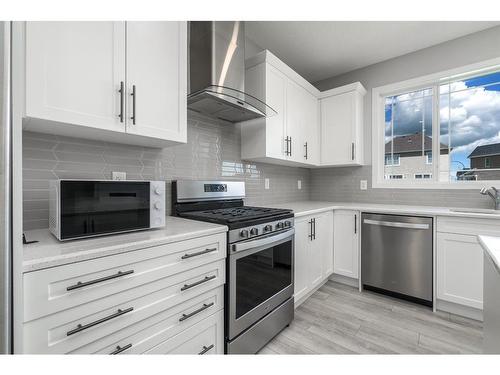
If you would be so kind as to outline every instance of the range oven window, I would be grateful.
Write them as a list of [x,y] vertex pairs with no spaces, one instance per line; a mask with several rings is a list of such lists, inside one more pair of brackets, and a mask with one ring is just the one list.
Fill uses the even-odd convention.
[[292,284],[292,254],[293,250],[292,245],[292,240],[277,245],[238,259],[236,262],[236,320],[282,290]]
[[134,182],[90,181],[61,181],[61,235],[62,239],[81,237],[123,231],[150,228],[150,191],[149,182]]

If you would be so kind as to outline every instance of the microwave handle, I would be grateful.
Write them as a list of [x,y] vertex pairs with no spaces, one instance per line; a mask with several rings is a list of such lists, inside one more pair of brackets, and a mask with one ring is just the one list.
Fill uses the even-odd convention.
[[237,252],[250,249],[259,247],[264,246],[272,245],[272,244],[283,240],[294,235],[296,229],[291,229],[284,232],[278,234],[267,236],[263,238],[259,239],[251,240],[234,244],[232,246],[232,251]]

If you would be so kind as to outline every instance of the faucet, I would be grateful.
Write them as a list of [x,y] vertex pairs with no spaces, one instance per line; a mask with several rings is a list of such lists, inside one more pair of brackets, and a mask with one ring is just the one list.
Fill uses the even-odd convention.
[[491,188],[483,188],[480,190],[480,194],[485,195],[489,195],[494,201],[495,206],[495,210],[500,210],[500,192],[497,188],[493,187],[489,187]]

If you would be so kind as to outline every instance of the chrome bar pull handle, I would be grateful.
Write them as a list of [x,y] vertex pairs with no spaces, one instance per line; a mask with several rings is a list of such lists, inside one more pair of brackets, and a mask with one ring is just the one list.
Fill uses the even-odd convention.
[[120,88],[118,91],[120,94],[120,112],[118,117],[120,118],[120,122],[123,123],[124,121],[124,81],[121,81],[120,84]]
[[354,233],[357,234],[357,214],[355,214],[354,217]]
[[189,258],[198,256],[212,252],[217,250],[217,248],[207,248],[205,250],[193,253],[187,253],[182,256],[181,259],[187,259]]
[[200,308],[190,313],[186,314],[182,314],[181,318],[179,318],[180,323],[181,322],[184,321],[189,318],[190,318],[207,309],[214,305],[214,302],[212,302],[208,304],[202,304],[204,305]]
[[352,142],[351,151],[351,158],[354,162],[355,156],[355,144],[356,143]]
[[133,311],[133,307],[131,307],[123,310],[118,308],[117,312],[105,317],[84,325],[80,324],[78,324],[76,328],[71,330],[67,332],[67,336],[70,336],[100,324],[113,319],[120,316],[132,311]]
[[304,156],[307,161],[308,157],[308,142],[305,142],[304,146],[305,148],[305,156]]
[[125,351],[131,348],[132,346],[132,344],[130,343],[122,347],[119,346],[119,344],[113,352],[109,353],[111,355],[116,355]]
[[130,118],[134,126],[136,123],[136,98],[137,96],[136,87],[134,84],[132,87],[132,94],[131,92],[132,100],[132,117]]
[[88,286],[106,281],[125,276],[134,273],[134,270],[129,270],[127,271],[119,271],[115,274],[92,280],[86,282],[82,282],[80,281],[75,284],[70,286],[65,289],[68,291],[70,291]]
[[198,353],[198,355],[202,355],[206,353],[212,349],[213,347],[214,349],[214,344],[207,346],[203,346],[202,350]]
[[181,286],[181,291],[183,291],[187,290],[204,283],[214,279],[216,278],[216,275],[211,275],[213,276],[207,276],[204,278],[198,281],[191,284],[185,284],[182,288]]

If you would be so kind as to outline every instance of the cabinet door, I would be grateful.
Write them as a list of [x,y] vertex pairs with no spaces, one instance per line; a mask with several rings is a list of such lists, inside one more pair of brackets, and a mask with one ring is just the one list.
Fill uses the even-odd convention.
[[125,83],[125,27],[123,22],[26,22],[26,116],[45,120],[78,125],[86,127],[123,132],[126,124],[120,121],[120,82]]
[[295,241],[294,264],[295,269],[294,272],[294,291],[295,301],[299,301],[303,297],[309,292],[309,253],[311,245],[310,232],[311,228],[309,222],[310,218],[300,218],[295,221]]
[[305,130],[303,125],[305,108],[304,107],[305,90],[290,80],[287,80],[286,93],[286,136],[290,137],[289,152],[288,159],[294,161],[303,163],[305,162],[304,153],[304,149],[305,139],[304,134]]
[[437,233],[437,298],[443,300],[481,309],[483,308],[483,251],[475,235],[465,235],[450,233]]
[[320,163],[320,155],[319,134],[320,130],[319,125],[319,103],[317,98],[311,94],[308,93],[304,101],[305,110],[304,113],[303,125],[305,141],[304,148],[304,160],[307,164],[316,165]]
[[321,253],[322,273],[322,279],[329,277],[333,272],[333,212],[329,211],[315,217],[316,226],[315,233],[316,237],[314,246],[318,248],[317,251]]
[[266,63],[265,99],[267,104],[277,112],[277,114],[265,119],[265,131],[266,137],[265,141],[266,145],[266,156],[281,159],[286,159],[285,151],[286,147],[285,142],[285,130],[286,108],[286,77],[272,66]]
[[334,212],[334,268],[333,272],[337,274],[353,278],[358,278],[359,274],[359,221],[359,214],[357,211],[339,210]]
[[145,22],[127,22],[127,80],[128,106],[127,132],[153,138],[168,140],[176,142],[186,142],[187,80],[187,35],[186,22],[149,21]]
[[354,110],[355,98],[353,93],[345,93],[321,99],[321,164],[328,165],[342,165],[353,164],[355,157],[355,142],[353,138],[354,120]]

